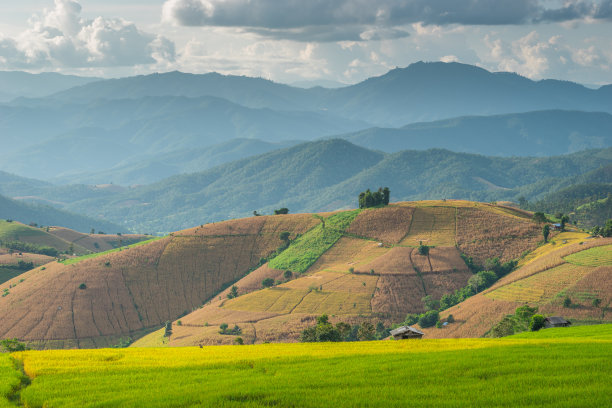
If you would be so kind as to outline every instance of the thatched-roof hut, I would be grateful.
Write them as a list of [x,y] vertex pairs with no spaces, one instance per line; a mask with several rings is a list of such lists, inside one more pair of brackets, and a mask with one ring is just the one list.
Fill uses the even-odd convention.
[[544,319],[544,328],[561,327],[567,327],[571,325],[571,322],[568,321],[561,317],[555,316],[551,317],[548,317]]
[[390,333],[396,340],[405,339],[421,339],[424,333],[410,326],[403,326],[390,331]]

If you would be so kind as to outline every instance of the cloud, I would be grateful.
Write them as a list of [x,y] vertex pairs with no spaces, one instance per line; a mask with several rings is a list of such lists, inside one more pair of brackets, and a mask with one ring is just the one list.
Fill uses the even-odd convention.
[[163,37],[143,32],[133,24],[122,19],[110,19],[99,17],[92,20],[87,20],[81,17],[81,5],[75,0],[55,0],[54,8],[43,12],[42,16],[34,16],[29,21],[29,28],[14,38],[0,38],[0,66],[21,69],[38,69],[52,67],[70,67],[74,68],[91,67],[114,67],[150,64],[162,64],[173,61],[175,57],[174,43]]
[[[612,20],[612,0],[570,0],[557,7],[549,7],[550,1],[543,0],[392,0],[293,0],[168,0],[163,5],[162,17],[164,21],[183,26],[242,27],[263,36],[303,41],[353,41],[385,39],[408,35],[401,27],[416,23],[427,25],[516,25],[571,21],[577,19]],[[373,26],[378,35],[368,35]]]

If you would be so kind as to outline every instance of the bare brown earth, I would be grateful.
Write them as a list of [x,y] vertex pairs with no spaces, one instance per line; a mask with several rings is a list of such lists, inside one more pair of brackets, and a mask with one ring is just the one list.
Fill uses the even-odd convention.
[[49,227],[49,234],[57,237],[69,243],[71,243],[92,252],[100,252],[105,251],[122,246],[126,246],[152,237],[139,234],[124,234],[120,235],[114,234],[85,234],[66,228],[52,226],[54,227]]
[[[302,330],[312,325],[318,315],[328,313],[333,322],[357,323],[364,321],[391,323],[402,321],[406,314],[423,312],[422,296],[429,295],[437,297],[464,286],[471,275],[460,256],[460,251],[479,260],[498,255],[504,260],[535,247],[540,228],[515,211],[487,204],[448,200],[435,202],[402,203],[384,208],[362,211],[341,239],[321,256],[304,274],[285,279],[284,272],[260,265],[283,244],[278,235],[287,230],[292,240],[321,222],[310,214],[255,217],[203,225],[171,234],[162,239],[66,265],[55,262],[26,273],[23,282],[12,280],[0,286],[0,291],[9,288],[10,294],[0,298],[0,337],[15,337],[32,342],[36,347],[98,347],[116,344],[120,337],[143,337],[136,345],[164,345],[231,344],[237,336],[219,334],[221,323],[242,328],[241,336],[246,343],[273,341],[297,341]],[[428,255],[419,255],[416,247],[421,236],[432,246]],[[173,321],[173,332],[169,339],[158,330],[167,321]],[[268,277],[277,281],[275,287],[261,290],[261,281]],[[228,300],[229,289],[235,283],[240,296]],[[500,301],[484,298],[488,303]]]
[[[506,315],[513,314],[516,308],[525,304],[537,307],[540,313],[549,316],[561,316],[571,321],[604,322],[612,322],[612,266],[606,265],[595,267],[590,267],[572,264],[565,259],[568,255],[594,248],[612,244],[612,238],[600,238],[581,243],[577,243],[548,252],[547,254],[533,260],[500,280],[490,288],[441,313],[443,320],[451,313],[456,321],[441,329],[434,328],[424,329],[428,338],[461,337],[482,337]],[[563,307],[563,300],[568,295],[572,300],[572,307]],[[601,299],[601,305],[596,308],[591,301],[595,298]]]
[[[68,265],[55,262],[28,272],[19,277],[25,281],[20,283],[14,279],[0,286],[0,291],[11,286],[9,295],[0,298],[0,338],[15,337],[23,340],[36,341],[39,346],[97,347],[110,345],[121,336],[135,335],[195,310],[221,290],[242,277],[263,258],[280,246],[279,232],[286,230],[296,234],[305,232],[318,221],[309,215],[285,215],[252,218],[208,225],[177,233],[151,243],[98,256]],[[80,284],[85,284],[85,289],[79,289]]]

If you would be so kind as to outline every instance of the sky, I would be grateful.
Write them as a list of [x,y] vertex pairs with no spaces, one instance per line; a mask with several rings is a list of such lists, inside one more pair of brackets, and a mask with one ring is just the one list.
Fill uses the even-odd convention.
[[612,83],[612,0],[72,0],[0,0],[0,70],[19,70],[31,72],[54,72],[92,76],[115,77],[177,70],[195,73],[213,72],[260,77],[286,83],[323,80],[351,84],[418,61],[460,62],[479,66],[492,71],[511,71],[535,80],[550,78],[573,81],[595,86]]

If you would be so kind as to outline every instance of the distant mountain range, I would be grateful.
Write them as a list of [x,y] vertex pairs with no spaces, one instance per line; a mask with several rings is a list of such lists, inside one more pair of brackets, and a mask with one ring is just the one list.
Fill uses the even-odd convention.
[[93,77],[83,77],[53,73],[32,74],[18,71],[0,71],[0,103],[7,102],[19,97],[40,98],[74,87],[101,80],[101,78]]
[[[361,146],[390,152],[437,147],[479,154],[509,156],[548,156],[611,146],[612,86],[590,89],[578,84],[555,80],[533,81],[511,73],[492,73],[477,67],[456,63],[426,63],[420,62],[356,84],[335,89],[317,87],[306,89],[276,83],[259,78],[220,75],[215,73],[198,75],[175,72],[105,80],[52,75],[40,76],[23,75],[33,81],[47,81],[34,96],[27,86],[23,88],[22,97],[0,105],[0,129],[3,145],[0,155],[0,170],[35,178],[65,182],[121,183],[126,185],[153,182],[174,174],[205,170],[211,166],[245,156],[232,153],[231,139],[259,139],[252,144],[292,143],[339,136]],[[0,92],[13,92],[19,87],[5,85]],[[217,158],[213,160],[205,149],[213,146]],[[221,152],[229,142],[228,153]],[[262,153],[262,149],[254,149],[253,154]]]

